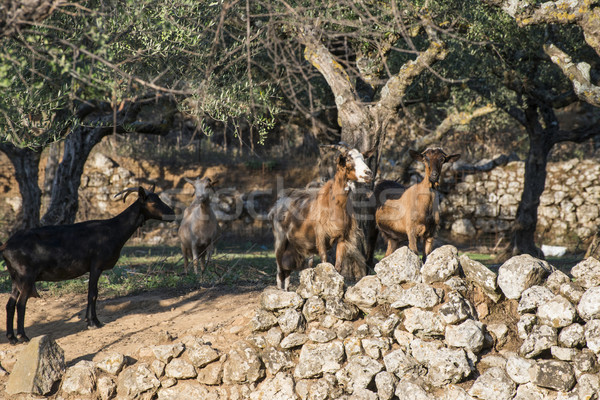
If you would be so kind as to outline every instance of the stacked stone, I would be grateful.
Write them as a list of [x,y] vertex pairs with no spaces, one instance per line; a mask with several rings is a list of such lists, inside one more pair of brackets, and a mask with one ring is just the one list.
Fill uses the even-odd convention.
[[[441,200],[442,227],[461,237],[472,238],[482,234],[495,234],[508,232],[512,227],[523,188],[524,162],[516,161],[489,171],[464,176],[461,181],[452,187],[449,194]],[[591,160],[572,160],[549,164],[547,170],[546,188],[540,199],[540,206],[538,212],[538,235],[558,245],[567,245],[588,239],[597,232],[600,222],[600,186],[594,183],[600,181],[600,164]]]
[[519,319],[516,326],[517,334],[523,341],[517,352],[502,351],[483,363],[492,366],[476,380],[469,393],[484,399],[590,399],[597,398],[600,387],[598,372],[598,354],[600,350],[600,262],[592,258],[582,261],[572,269],[571,274],[575,278],[574,282],[565,274],[543,261],[524,255],[514,257],[501,266],[498,273],[498,285],[506,297],[518,302]]
[[[405,398],[434,399],[459,393],[467,396],[463,389],[449,385],[462,382],[473,376],[480,353],[491,346],[494,340],[477,317],[475,306],[466,298],[468,282],[459,276],[462,268],[456,247],[444,246],[432,252],[424,266],[418,256],[405,247],[383,260],[375,267],[376,275],[366,276],[347,290],[342,279],[331,264],[322,264],[300,273],[300,285],[295,293],[270,290],[263,293],[261,306],[252,322],[253,334],[249,339],[260,347],[268,378],[256,387],[253,395],[259,398],[298,399],[380,399]],[[471,277],[484,285],[488,275],[474,272]],[[497,296],[495,286],[489,289]],[[494,274],[480,264],[488,274]],[[471,265],[469,272],[478,270]]]

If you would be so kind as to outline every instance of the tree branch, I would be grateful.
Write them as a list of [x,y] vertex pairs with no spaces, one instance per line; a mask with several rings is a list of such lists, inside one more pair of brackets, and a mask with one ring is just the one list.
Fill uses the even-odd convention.
[[398,74],[389,79],[381,91],[381,98],[377,105],[391,109],[396,109],[401,103],[407,89],[414,79],[426,69],[428,69],[439,60],[444,60],[448,53],[445,42],[435,39],[430,42],[429,48],[423,52],[421,52],[415,60],[410,61],[403,65]]
[[571,59],[571,57],[553,44],[544,45],[544,50],[550,58],[563,72],[566,77],[572,82],[574,91],[578,98],[594,106],[600,107],[600,87],[591,83],[590,76],[590,64],[583,62],[575,64]]
[[[408,147],[412,149],[420,152],[432,145],[439,142],[450,132],[456,127],[467,125],[474,119],[488,114],[497,110],[497,108],[491,105],[485,105],[487,106],[480,107],[471,112],[456,112],[449,115],[438,125],[434,131],[413,141]],[[405,174],[413,160],[408,151],[404,151],[397,165],[401,178]]]
[[519,26],[524,26],[542,24],[546,23],[553,24],[577,24],[583,31],[586,42],[600,55],[600,10],[597,6],[600,2],[600,0],[561,0],[545,2],[536,7],[532,5],[530,1],[524,0],[482,0],[486,3],[500,8],[513,17]]
[[34,23],[40,22],[47,18],[60,4],[65,2],[65,0],[31,0],[27,1],[7,0],[0,1],[0,36],[10,36],[15,34],[22,25],[30,25]]

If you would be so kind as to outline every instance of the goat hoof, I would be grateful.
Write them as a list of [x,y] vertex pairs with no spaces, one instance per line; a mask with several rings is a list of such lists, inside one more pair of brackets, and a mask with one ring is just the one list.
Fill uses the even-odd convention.
[[104,325],[102,323],[96,320],[90,323],[88,323],[88,327],[87,328],[91,330],[94,329],[100,328]]
[[18,341],[24,343],[26,343],[30,341],[30,339],[24,334],[18,334],[17,337]]
[[18,339],[14,335],[7,335],[7,338],[10,344],[12,345],[16,345],[18,343]]

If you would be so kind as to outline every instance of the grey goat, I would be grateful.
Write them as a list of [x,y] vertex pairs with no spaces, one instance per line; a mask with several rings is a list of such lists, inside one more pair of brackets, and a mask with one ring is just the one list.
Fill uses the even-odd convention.
[[214,250],[214,246],[219,230],[219,226],[215,215],[210,206],[210,200],[212,195],[214,195],[214,186],[218,181],[213,181],[208,177],[192,180],[184,177],[185,181],[193,185],[195,190],[195,197],[192,203],[185,209],[178,233],[181,245],[184,261],[184,270],[187,275],[188,271],[189,259],[193,259],[194,271],[196,275],[198,272],[198,260],[200,260],[201,272],[204,272],[206,266]]

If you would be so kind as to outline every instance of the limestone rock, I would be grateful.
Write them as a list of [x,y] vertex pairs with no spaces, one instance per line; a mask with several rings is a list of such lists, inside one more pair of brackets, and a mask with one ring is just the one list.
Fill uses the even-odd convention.
[[256,311],[255,315],[250,322],[251,329],[255,332],[260,331],[266,331],[278,324],[277,317],[273,313],[260,308]]
[[582,318],[587,321],[596,318],[600,318],[600,287],[592,287],[585,291],[577,307],[577,311]]
[[443,293],[438,293],[434,288],[427,284],[423,283],[419,283],[409,288],[399,291],[398,295],[395,299],[395,302],[391,304],[391,307],[396,308],[403,308],[408,306],[413,307],[418,307],[424,309],[430,309],[440,303]]
[[444,335],[445,327],[443,322],[438,313],[430,311],[425,311],[415,307],[405,310],[404,314],[405,318],[403,322],[407,331],[421,337],[434,337]]
[[589,349],[596,353],[600,353],[600,319],[591,319],[585,326],[585,332],[584,332],[586,344]]
[[479,287],[495,302],[499,301],[501,296],[498,290],[497,279],[497,274],[492,271],[483,264],[475,260],[471,260],[468,256],[463,254],[459,259],[460,265],[468,281]]
[[398,249],[389,256],[382,259],[374,268],[377,275],[381,281],[385,286],[391,286],[401,284],[407,282],[413,282],[417,283],[421,282],[421,269],[423,265],[419,257],[407,247],[405,246]]
[[557,330],[547,325],[536,325],[532,330],[532,331],[524,342],[519,350],[520,354],[528,358],[532,358],[542,353],[543,351],[548,350],[553,346],[557,344]]
[[390,352],[383,357],[383,359],[387,372],[394,374],[399,378],[403,377],[409,372],[417,368],[418,364],[416,360],[412,356],[407,355],[403,350],[399,349]]
[[126,364],[126,360],[123,354],[117,353],[113,353],[108,355],[95,365],[97,368],[112,375],[118,375],[118,374]]
[[545,400],[550,398],[550,391],[546,389],[538,387],[538,386],[532,383],[528,383],[519,386],[515,398],[512,400]]
[[223,381],[227,384],[250,383],[255,382],[264,376],[264,370],[263,365],[256,350],[244,341],[239,341],[234,343],[228,354],[228,358],[224,365],[223,377]]
[[258,388],[250,394],[250,400],[261,400],[265,399],[274,400],[296,400],[298,397],[295,391],[295,386],[293,378],[290,374],[283,372],[279,372],[274,377],[268,378],[258,386]]
[[391,372],[383,371],[378,373],[375,377],[375,382],[377,390],[377,393],[379,400],[391,400],[395,393],[396,385],[398,379]]
[[267,370],[271,375],[275,375],[279,372],[286,369],[293,367],[294,365],[290,351],[284,350],[282,351],[272,347],[269,347],[262,352],[261,357],[265,365]]
[[533,314],[523,314],[517,324],[517,329],[518,337],[523,340],[527,338],[530,333],[537,322],[537,316]]
[[145,363],[139,363],[124,369],[119,375],[117,379],[117,391],[118,395],[125,399],[134,399],[138,398],[143,394],[155,392],[160,386],[160,382]]
[[474,319],[475,313],[475,308],[464,296],[457,292],[450,292],[447,296],[448,300],[440,307],[438,311],[441,318],[446,324],[453,324],[461,322],[469,318]]
[[109,400],[113,398],[116,393],[117,386],[115,382],[111,377],[107,376],[103,376],[98,379],[96,386],[97,386],[97,390],[100,400]]
[[50,392],[54,383],[60,379],[65,371],[64,351],[59,347],[57,343],[48,336],[44,335],[32,339],[26,347],[21,351],[9,377],[5,391],[8,395],[12,395],[20,393],[29,393],[45,395]]
[[336,340],[328,343],[306,344],[302,347],[298,363],[294,371],[294,377],[298,379],[304,379],[318,377],[325,373],[335,373],[340,369],[344,360],[344,347],[341,341]]
[[427,257],[426,261],[421,269],[422,281],[429,284],[437,282],[444,282],[452,276],[456,274],[459,267],[458,251],[455,246],[448,245],[444,245],[432,251]]
[[405,379],[400,381],[397,385],[395,394],[399,399],[408,400],[434,400],[435,398],[431,395],[420,385],[407,379]]
[[325,306],[325,302],[321,298],[316,296],[312,296],[307,299],[302,310],[303,315],[308,322],[315,321],[324,314],[326,309]]
[[326,300],[326,310],[327,314],[331,315],[337,318],[342,320],[346,320],[350,321],[355,319],[358,315],[359,311],[357,307],[341,299],[335,298],[330,299]]
[[157,359],[167,364],[174,358],[178,357],[183,352],[185,347],[182,343],[174,343],[174,344],[151,346],[151,350],[156,358]]
[[314,328],[309,332],[308,337],[312,342],[324,343],[329,342],[337,337],[336,333],[332,330],[328,329],[322,329]]
[[529,370],[535,366],[536,361],[518,356],[515,354],[508,357],[506,364],[506,371],[510,378],[515,382],[521,385],[530,382],[530,377]]
[[287,308],[279,315],[277,319],[280,328],[285,335],[301,330],[303,330],[304,325],[304,321],[303,317],[301,313],[295,309],[291,308]]
[[223,367],[226,356],[224,355],[217,361],[215,361],[207,365],[202,368],[197,368],[197,381],[202,384],[209,385],[221,385],[223,378]]
[[360,355],[351,357],[345,367],[341,369],[335,374],[339,384],[347,388],[349,393],[353,393],[361,389],[366,389],[373,380],[376,374],[383,370],[383,365],[369,357]]
[[548,388],[553,390],[567,392],[574,386],[576,382],[574,372],[572,367],[568,362],[552,360],[539,360],[536,364],[530,371],[531,382],[538,386]]
[[490,368],[478,377],[469,391],[468,390],[469,395],[476,397],[483,400],[512,400],[516,393],[516,385],[505,372],[505,371],[499,368]]
[[572,304],[578,305],[585,291],[581,286],[573,282],[566,282],[561,285],[559,289],[559,293],[569,300]]
[[484,328],[483,323],[469,319],[457,326],[446,326],[445,340],[448,345],[454,347],[460,347],[478,353],[483,349],[485,343]]
[[586,342],[585,333],[585,329],[581,324],[574,323],[561,330],[559,335],[558,340],[559,345],[569,348],[577,347],[581,347],[585,346]]
[[287,308],[300,308],[304,302],[301,296],[294,292],[285,291],[273,288],[269,288],[262,292],[260,299],[261,307],[266,310],[271,311],[275,311]]
[[191,363],[196,367],[201,368],[216,360],[220,358],[220,353],[209,345],[199,345],[186,349],[186,353]]
[[295,332],[290,334],[283,339],[280,344],[281,348],[286,349],[297,347],[302,345],[308,341],[308,337],[306,334],[302,333]]
[[382,289],[382,283],[376,275],[368,275],[363,278],[353,286],[347,289],[344,299],[349,303],[356,305],[359,308],[364,311],[368,311],[375,306],[378,297]]
[[170,361],[165,368],[165,376],[169,378],[180,379],[194,379],[197,375],[196,371],[193,365],[185,360],[180,358],[177,358]]
[[600,261],[592,257],[588,258],[580,262],[571,269],[571,273],[577,283],[578,284],[587,289],[596,286],[600,286]]
[[548,289],[550,289],[553,293],[558,294],[560,290],[560,287],[562,284],[570,282],[570,277],[563,272],[559,270],[555,270],[550,274],[546,280],[545,285]]
[[62,381],[61,389],[64,394],[71,395],[77,395],[88,396],[92,394],[96,387],[96,374],[94,362],[82,360],[73,366],[67,369]]
[[505,296],[510,299],[519,299],[524,290],[532,286],[541,284],[546,277],[552,273],[553,269],[546,261],[539,260],[529,255],[520,255],[511,258],[504,263],[499,269],[497,282]]
[[338,273],[333,265],[328,263],[322,263],[313,268],[304,269],[300,273],[300,283],[296,293],[307,299],[314,296],[326,299],[333,298],[343,298],[345,287],[344,282],[344,278]]
[[521,314],[526,313],[535,313],[538,307],[556,296],[550,289],[543,286],[535,285],[523,291],[519,304],[517,311]]
[[577,311],[575,307],[571,302],[561,295],[557,295],[545,303],[539,305],[537,314],[539,322],[556,328],[561,328],[572,324],[577,316]]

